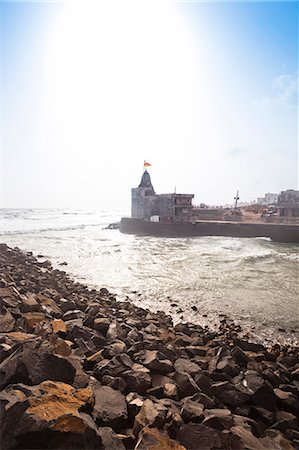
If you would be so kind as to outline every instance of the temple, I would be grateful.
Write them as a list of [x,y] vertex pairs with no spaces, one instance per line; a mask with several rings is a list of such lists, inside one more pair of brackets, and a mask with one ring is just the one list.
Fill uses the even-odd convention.
[[145,170],[142,176],[141,181],[138,188],[132,188],[132,209],[131,214],[132,218],[140,218],[152,221],[175,222],[187,222],[191,220],[192,212],[192,200],[195,196],[192,194],[179,194],[175,193],[171,194],[156,194],[153,187],[149,173]]

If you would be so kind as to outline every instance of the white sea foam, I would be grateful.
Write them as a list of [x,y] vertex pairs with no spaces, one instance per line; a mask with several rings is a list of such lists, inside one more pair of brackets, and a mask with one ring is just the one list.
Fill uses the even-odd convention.
[[[298,287],[298,245],[278,243],[259,238],[200,237],[192,238],[159,238],[144,236],[125,235],[116,230],[104,230],[105,226],[109,223],[118,221],[124,213],[105,211],[64,210],[1,210],[1,241],[13,247],[17,246],[36,255],[41,254],[52,260],[55,266],[59,268],[59,263],[66,261],[68,272],[77,279],[94,287],[105,286],[119,294],[123,298],[128,296],[139,305],[153,309],[162,309],[171,314],[178,321],[183,314],[183,320],[201,322],[203,313],[208,314],[208,323],[213,323],[220,312],[259,328],[265,324],[269,335],[271,328],[299,328]],[[192,305],[197,306],[198,312],[191,310]],[[143,295],[132,294],[132,290],[139,292]],[[178,306],[172,307],[175,302]]]

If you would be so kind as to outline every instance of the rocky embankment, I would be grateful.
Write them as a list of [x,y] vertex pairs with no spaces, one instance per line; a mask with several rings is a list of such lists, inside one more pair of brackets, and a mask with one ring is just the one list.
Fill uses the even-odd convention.
[[127,302],[120,302],[104,288],[97,292],[71,280],[64,271],[53,270],[49,261],[40,262],[29,253],[25,254],[17,249],[12,250],[2,243],[0,250],[1,339],[0,344],[1,365],[0,369],[1,449],[103,449],[110,450],[133,449],[137,450],[272,449],[287,449],[299,448],[298,412],[299,365],[298,348],[264,347],[260,344],[249,342],[239,335],[239,328],[223,320],[217,332],[191,324],[179,324],[173,327],[171,318],[163,313],[154,314]]

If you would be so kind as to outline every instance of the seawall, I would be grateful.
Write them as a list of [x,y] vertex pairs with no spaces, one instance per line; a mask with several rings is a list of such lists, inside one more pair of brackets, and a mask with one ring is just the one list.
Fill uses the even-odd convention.
[[146,221],[142,219],[128,218],[121,218],[120,231],[124,233],[150,235],[156,236],[173,237],[206,236],[251,237],[268,237],[275,241],[280,242],[299,243],[299,225],[277,224],[252,223],[236,222],[204,221],[200,221],[184,223],[174,223],[152,222]]

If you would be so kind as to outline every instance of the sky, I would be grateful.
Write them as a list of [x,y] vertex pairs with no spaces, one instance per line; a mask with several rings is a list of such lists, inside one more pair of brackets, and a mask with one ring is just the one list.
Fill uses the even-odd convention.
[[286,189],[298,189],[298,2],[260,2],[121,0],[48,2],[0,1],[1,46],[1,206],[7,208],[97,208],[130,210],[131,188],[139,185],[145,160],[152,164],[149,170],[156,193],[195,193],[194,204],[204,203],[214,205],[231,204],[238,189],[241,202],[249,202],[269,192],[277,193]]

